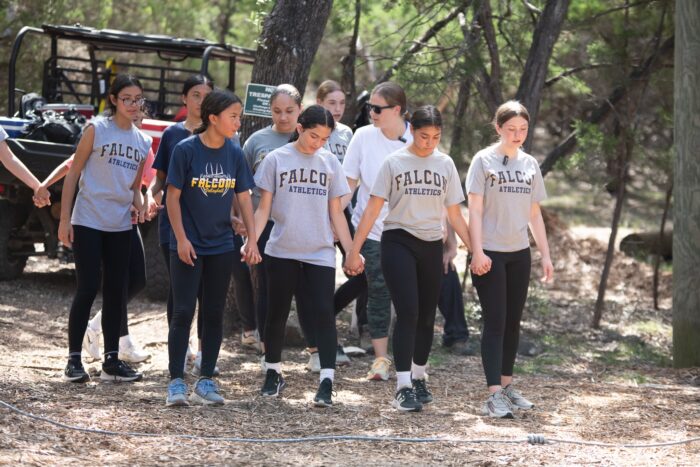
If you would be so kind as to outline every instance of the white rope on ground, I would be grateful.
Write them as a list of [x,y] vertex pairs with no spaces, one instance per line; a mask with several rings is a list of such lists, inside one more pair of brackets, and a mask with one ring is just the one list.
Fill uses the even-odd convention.
[[49,418],[32,414],[0,399],[0,405],[20,415],[65,429],[87,433],[115,436],[122,436],[152,438],[170,438],[230,442],[238,443],[285,444],[326,441],[353,441],[384,442],[389,441],[405,443],[451,443],[464,444],[468,443],[513,444],[527,443],[532,444],[573,444],[600,447],[619,448],[645,448],[668,447],[692,443],[700,441],[700,437],[690,438],[685,440],[644,444],[620,444],[589,441],[574,440],[562,438],[547,438],[540,434],[529,434],[526,438],[514,439],[482,439],[476,438],[472,439],[443,437],[436,437],[416,438],[391,436],[355,435],[329,435],[286,438],[252,438],[178,434],[167,434],[136,432],[124,432],[81,427],[67,424],[53,420]]

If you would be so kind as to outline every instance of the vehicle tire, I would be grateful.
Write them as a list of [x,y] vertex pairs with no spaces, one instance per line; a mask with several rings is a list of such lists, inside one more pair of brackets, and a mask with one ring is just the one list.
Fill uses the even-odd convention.
[[11,239],[11,235],[16,223],[16,212],[14,207],[7,200],[0,200],[0,280],[10,280],[18,278],[22,273],[27,261],[27,257],[15,257],[11,255],[12,244]]
[[153,222],[146,228],[142,229],[144,248],[146,260],[146,269],[147,277],[145,293],[148,298],[155,301],[167,301],[169,288],[169,273],[165,263],[159,241],[158,230],[158,226]]

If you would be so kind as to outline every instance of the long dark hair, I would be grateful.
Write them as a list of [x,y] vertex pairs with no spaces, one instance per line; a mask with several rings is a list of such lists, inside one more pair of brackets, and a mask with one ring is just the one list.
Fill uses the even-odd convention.
[[[299,115],[298,122],[304,130],[320,126],[325,126],[331,129],[331,131],[335,129],[336,124],[332,114],[322,106],[317,104],[314,104],[304,109]],[[297,130],[295,130],[289,141],[294,142],[299,138],[299,134]]]
[[[109,96],[113,96],[116,100],[120,91],[127,87],[134,86],[138,87],[143,93],[143,87],[138,78],[130,74],[117,74],[110,87],[108,93]],[[117,105],[113,103],[111,99],[107,99],[107,107],[105,114],[109,116],[114,116],[116,113]]]
[[302,103],[302,97],[300,93],[297,88],[290,84],[286,83],[277,86],[270,96],[270,106],[278,96],[283,94],[288,96],[293,99],[297,106],[301,107]]
[[242,104],[241,100],[238,96],[227,90],[221,89],[215,89],[205,97],[201,105],[201,113],[202,123],[194,132],[194,134],[200,134],[207,130],[210,124],[209,117],[212,115],[218,115],[231,105],[237,104]]

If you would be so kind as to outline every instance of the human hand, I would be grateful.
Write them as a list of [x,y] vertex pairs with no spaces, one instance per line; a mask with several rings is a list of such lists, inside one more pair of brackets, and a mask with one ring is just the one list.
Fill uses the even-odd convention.
[[349,253],[346,258],[343,268],[344,272],[349,275],[353,276],[361,274],[364,270],[365,259],[361,254],[353,253]]
[[449,269],[455,270],[455,267],[452,261],[457,256],[457,252],[453,250],[448,250],[443,252],[443,274],[447,274],[449,271]]
[[245,244],[241,248],[241,262],[245,261],[248,265],[252,265],[260,263],[263,260],[259,252],[258,247],[256,242],[252,242],[248,239]]
[[548,257],[543,257],[542,260],[543,277],[541,279],[542,282],[550,282],[553,277],[554,268],[550,258]]
[[62,244],[70,248],[71,248],[74,239],[74,235],[73,228],[70,222],[62,220],[59,222],[58,233],[58,237]]
[[196,253],[190,241],[186,239],[185,240],[177,243],[178,256],[181,261],[191,266],[194,266],[194,262],[197,258]]
[[50,193],[47,188],[42,184],[35,189],[33,197],[33,201],[36,207],[41,208],[48,205],[51,205],[50,198]]
[[489,272],[491,268],[492,264],[492,260],[483,251],[478,253],[474,253],[471,261],[470,268],[473,273],[477,275],[483,275]]
[[239,217],[235,216],[231,216],[231,221],[232,227],[235,233],[243,237],[247,236],[247,229],[244,223]]

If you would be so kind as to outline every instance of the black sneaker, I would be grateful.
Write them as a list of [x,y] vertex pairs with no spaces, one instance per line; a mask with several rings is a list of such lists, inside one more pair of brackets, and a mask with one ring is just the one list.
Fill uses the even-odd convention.
[[266,376],[264,384],[261,390],[261,395],[264,396],[274,397],[278,396],[281,392],[285,385],[284,379],[280,373],[273,369],[267,369]]
[[333,384],[330,378],[324,378],[321,382],[319,386],[318,390],[314,398],[314,405],[317,407],[331,407],[332,405]]
[[67,382],[80,383],[86,382],[90,380],[89,374],[85,371],[83,366],[80,360],[69,359],[67,364],[64,370],[63,380]]
[[432,394],[427,387],[425,379],[412,379],[413,390],[417,400],[418,401],[423,404],[427,404],[433,401],[433,397]]
[[400,411],[413,412],[417,412],[421,411],[423,406],[421,402],[417,400],[416,395],[412,387],[403,387],[396,392],[395,398],[392,402],[393,407]]
[[129,382],[140,381],[143,375],[141,373],[137,372],[124,362],[116,358],[110,358],[103,362],[100,379],[104,381],[123,382]]

